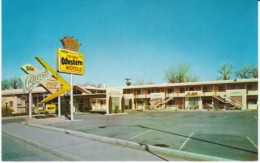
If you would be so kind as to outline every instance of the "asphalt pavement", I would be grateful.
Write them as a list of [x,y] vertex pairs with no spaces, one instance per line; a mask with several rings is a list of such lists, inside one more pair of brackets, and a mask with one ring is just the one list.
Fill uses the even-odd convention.
[[[158,155],[150,152],[137,150],[120,146],[104,143],[78,137],[63,133],[47,130],[29,126],[16,123],[4,123],[2,129],[4,134],[15,138],[28,144],[41,149],[48,152],[53,155],[68,161],[168,161],[179,160],[179,159]],[[5,156],[8,155],[7,149],[5,145],[2,148]],[[11,157],[5,157],[6,161],[12,161]],[[41,161],[40,157],[38,161]],[[56,159],[51,160],[55,161]]]
[[48,152],[24,142],[11,136],[4,133],[2,135],[2,161],[67,161],[63,159]]
[[[48,152],[65,160],[104,161],[154,161],[193,160],[193,159],[174,157],[159,154],[156,152],[151,152],[153,147],[159,147],[168,151],[177,153],[182,151],[190,153],[189,155],[203,154],[204,156],[235,160],[254,161],[258,160],[258,119],[257,112],[150,112],[128,111],[128,114],[120,115],[106,115],[90,113],[85,113],[81,115],[75,115],[75,121],[68,120],[54,123],[50,122],[41,127],[36,127],[21,125],[19,119],[5,119],[2,124],[4,133],[14,137]],[[136,148],[126,148],[127,144],[132,142],[138,145],[145,145],[149,150],[136,150]],[[107,140],[111,139],[116,142],[125,141],[119,146],[109,142],[112,141],[99,141],[98,139],[103,140]],[[180,155],[185,155],[185,153],[180,153]]]
[[144,112],[127,110],[128,114],[124,115],[113,115],[91,114],[90,113],[79,115],[75,115],[75,121],[65,121],[65,122],[49,124],[49,126],[73,130],[89,134],[129,141],[146,144],[163,148],[189,152],[211,156],[235,160],[252,161],[258,160],[258,117],[257,112],[225,111],[151,111]]

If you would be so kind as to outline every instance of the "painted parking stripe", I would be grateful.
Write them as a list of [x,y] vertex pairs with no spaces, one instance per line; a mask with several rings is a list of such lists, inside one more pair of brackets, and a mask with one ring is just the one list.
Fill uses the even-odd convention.
[[257,116],[255,116],[255,119],[257,119]]
[[179,150],[183,150],[182,149],[190,139],[191,137],[194,133],[193,131],[186,140],[179,149]]
[[145,134],[152,131],[153,130],[149,130],[147,131],[146,131],[134,136],[127,140],[130,140]]
[[258,146],[248,137],[247,138],[256,149],[258,150]]

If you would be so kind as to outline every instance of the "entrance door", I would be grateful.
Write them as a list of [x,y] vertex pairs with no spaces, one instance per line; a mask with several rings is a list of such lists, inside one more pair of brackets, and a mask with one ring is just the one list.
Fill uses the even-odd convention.
[[199,98],[197,97],[189,97],[188,100],[189,104],[189,108],[192,109],[197,109],[198,108],[198,104]]

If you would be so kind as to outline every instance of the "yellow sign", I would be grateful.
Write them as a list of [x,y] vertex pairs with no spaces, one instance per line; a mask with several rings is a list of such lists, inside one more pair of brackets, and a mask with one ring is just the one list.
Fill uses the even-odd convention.
[[75,74],[82,75],[84,75],[84,55],[81,53],[71,51],[64,49],[60,49],[60,47],[57,51],[57,69],[59,72]]
[[57,109],[55,104],[46,104],[46,112],[49,113],[56,113],[56,109]]
[[67,82],[54,70],[42,59],[38,57],[35,57],[38,62],[45,68],[49,70],[56,79],[60,82],[62,86],[60,90],[59,90],[53,94],[50,95],[46,98],[44,99],[39,103],[43,103],[51,100],[66,92],[70,90],[71,88],[70,84]]

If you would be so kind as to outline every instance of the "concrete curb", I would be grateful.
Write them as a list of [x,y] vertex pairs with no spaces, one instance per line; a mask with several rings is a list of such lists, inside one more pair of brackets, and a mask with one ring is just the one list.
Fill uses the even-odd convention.
[[111,138],[99,136],[85,133],[76,131],[53,127],[35,124],[28,124],[31,126],[40,128],[68,134],[79,137],[93,140],[106,143],[122,146],[139,150],[147,151],[150,152],[167,156],[172,157],[182,158],[183,159],[193,161],[234,161],[228,159],[205,155],[193,153],[182,151],[172,149],[168,149],[154,146],[146,144],[141,144],[124,140],[122,140]]
[[28,118],[28,114],[27,116],[12,116],[6,117],[2,117],[2,120],[7,120],[14,119],[27,118]]
[[65,121],[65,116],[56,116],[58,117],[47,118],[43,119],[45,118],[41,119],[31,118],[31,119],[27,117],[26,119],[25,117],[25,124],[33,124],[31,123],[38,124],[46,124],[58,122],[62,122]]
[[76,158],[72,157],[71,157],[60,152],[56,150],[53,150],[53,149],[42,145],[38,143],[31,140],[32,139],[27,139],[23,137],[18,136],[13,134],[8,131],[6,131],[2,130],[2,132],[8,135],[24,142],[28,144],[38,148],[49,153],[50,153],[63,159],[66,161],[81,161]]

